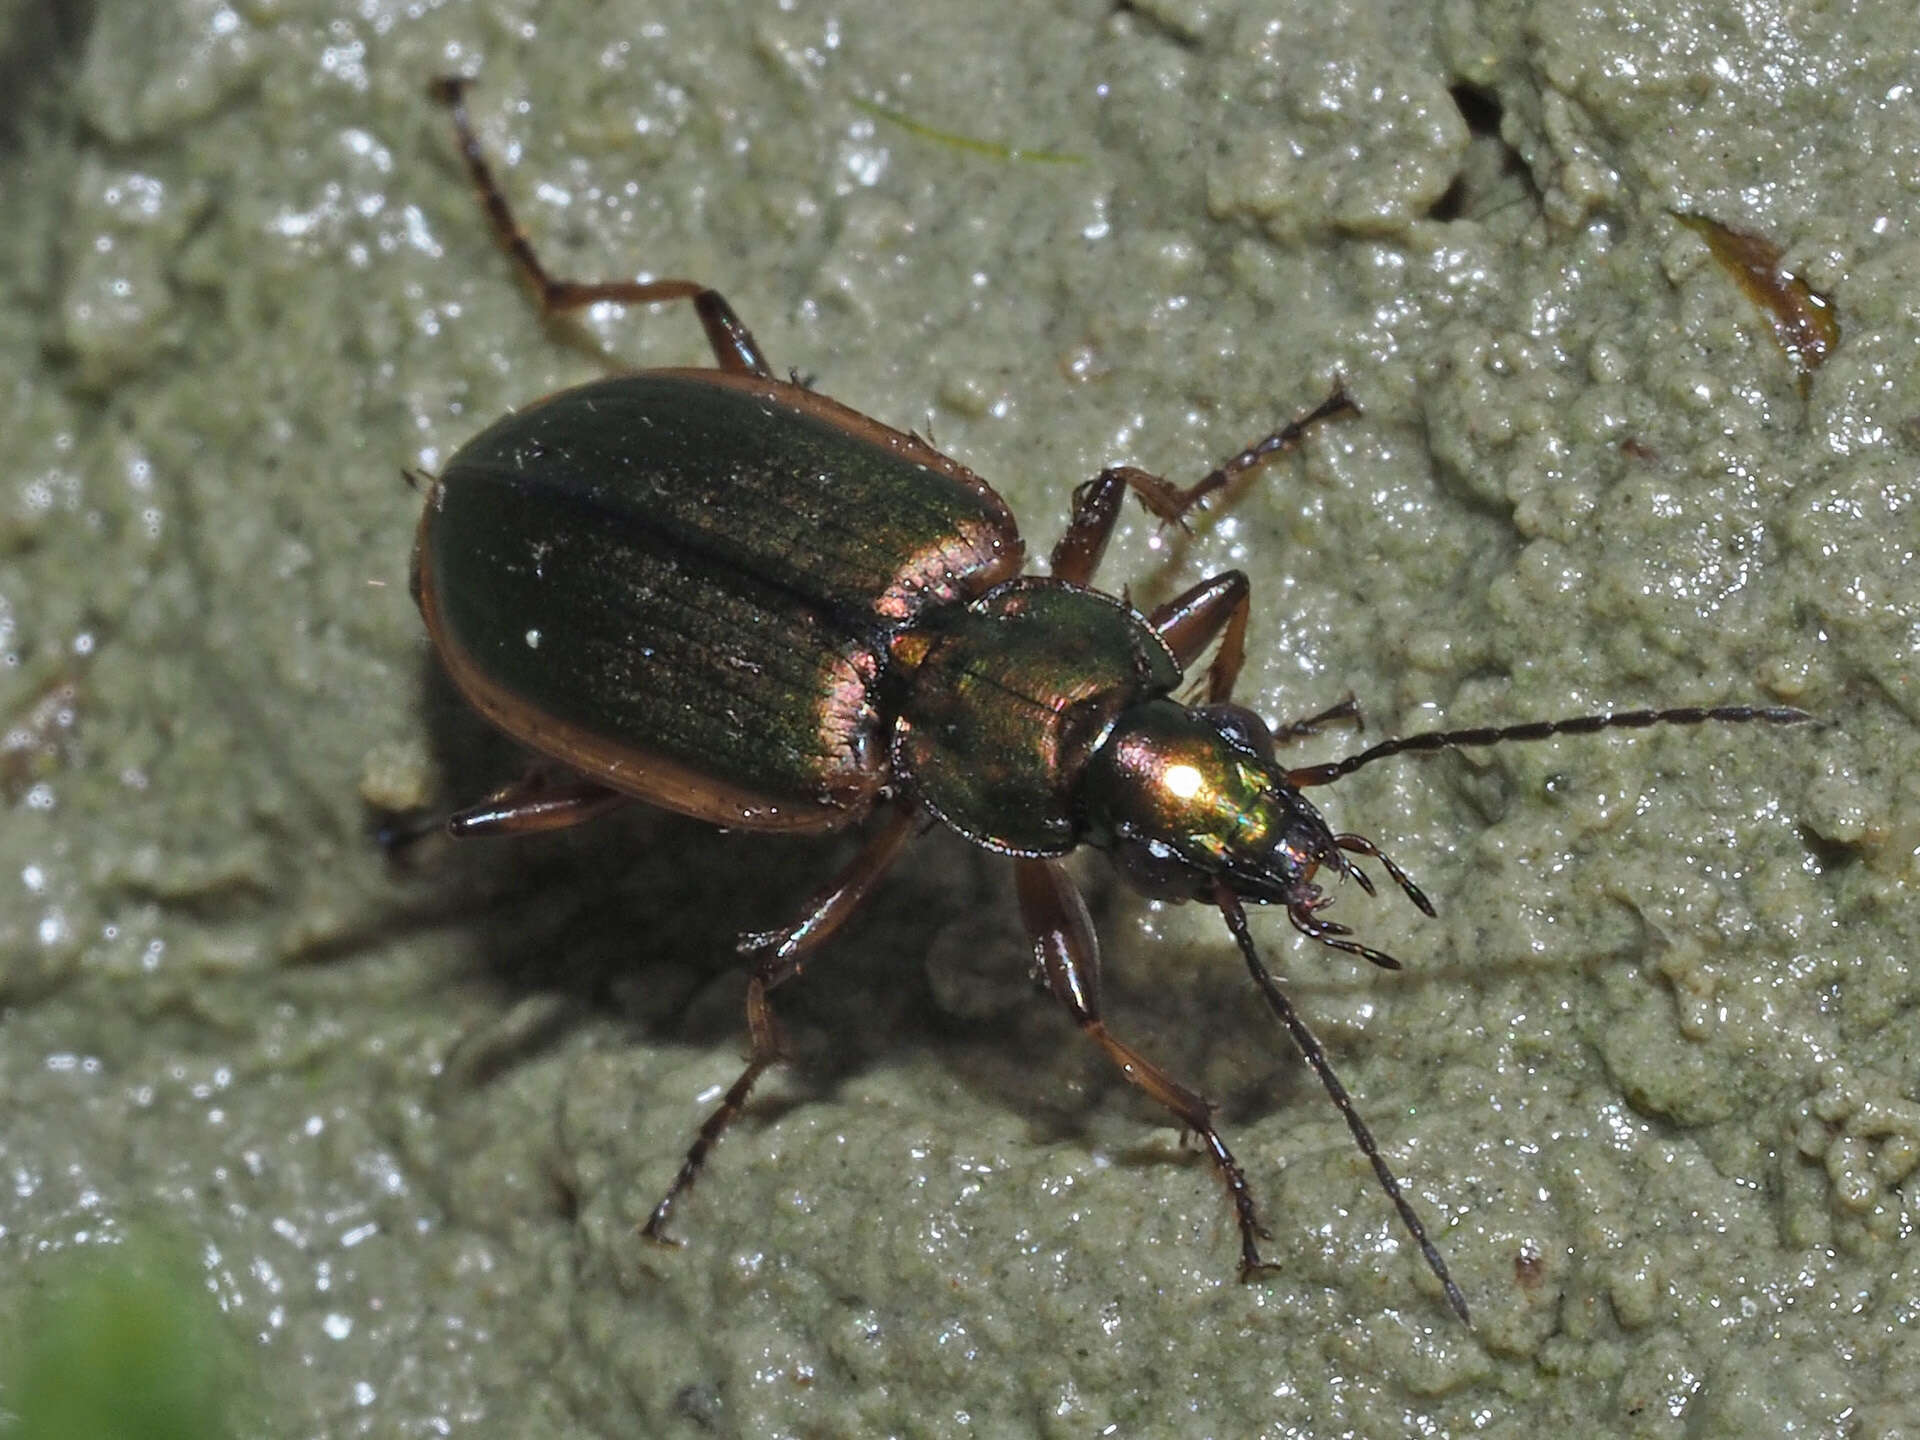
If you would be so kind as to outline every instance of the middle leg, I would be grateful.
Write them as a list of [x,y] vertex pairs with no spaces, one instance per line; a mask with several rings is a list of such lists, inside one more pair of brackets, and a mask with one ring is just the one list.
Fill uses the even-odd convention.
[[1163,523],[1184,525],[1186,516],[1236,476],[1295,446],[1313,425],[1327,418],[1360,411],[1340,385],[1331,395],[1312,410],[1292,420],[1230,458],[1185,489],[1144,470],[1129,466],[1110,467],[1076,489],[1069,526],[1050,554],[1050,572],[1056,577],[1080,585],[1090,584],[1113,532],[1125,493],[1131,489],[1150,512]]

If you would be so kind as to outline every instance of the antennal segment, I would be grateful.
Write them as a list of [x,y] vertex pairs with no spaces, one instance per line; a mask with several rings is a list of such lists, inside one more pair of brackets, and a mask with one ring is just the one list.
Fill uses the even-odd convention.
[[1288,781],[1299,789],[1330,783],[1378,760],[1401,754],[1549,739],[1554,736],[1588,734],[1610,729],[1640,729],[1663,725],[1696,725],[1708,723],[1763,723],[1784,725],[1814,722],[1816,717],[1795,707],[1722,706],[1718,707],[1685,707],[1614,712],[1511,725],[1426,732],[1390,739],[1341,760],[1286,772]]

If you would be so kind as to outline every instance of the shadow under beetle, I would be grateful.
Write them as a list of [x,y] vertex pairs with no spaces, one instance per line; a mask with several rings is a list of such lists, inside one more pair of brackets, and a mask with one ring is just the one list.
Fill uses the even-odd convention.
[[[1302,793],[1390,755],[1664,724],[1809,720],[1804,711],[1740,706],[1646,710],[1403,736],[1326,765],[1281,767],[1275,743],[1358,714],[1351,701],[1278,731],[1232,700],[1250,611],[1247,577],[1226,570],[1145,614],[1089,586],[1129,490],[1161,521],[1176,523],[1234,476],[1294,447],[1314,423],[1357,410],[1341,390],[1183,490],[1133,467],[1111,467],[1079,487],[1046,576],[1023,575],[1024,547],[1008,508],[984,481],[931,446],[774,374],[754,339],[718,292],[690,280],[579,284],[549,276],[510,212],[463,109],[464,79],[436,81],[491,227],[548,316],[596,304],[691,300],[719,367],[624,373],[556,393],[499,421],[457,451],[431,489],[417,533],[411,587],[432,640],[455,686],[490,721],[552,762],[448,821],[454,836],[524,833],[572,825],[637,799],[730,828],[825,833],[873,818],[861,850],[786,929],[741,937],[753,964],[746,1005],[752,1052],[643,1227],[653,1239],[782,1046],[768,996],[848,920],[927,816],[1014,860],[1020,909],[1046,986],[1108,1058],[1203,1144],[1229,1191],[1240,1233],[1242,1279],[1260,1273],[1262,1227],[1246,1180],[1203,1099],[1109,1031],[1100,1011],[1098,943],[1085,904],[1059,860],[1081,844],[1104,849],[1132,888],[1156,900],[1205,902],[1218,908],[1257,986],[1327,1090],[1456,1313],[1468,1307],[1318,1042],[1259,959],[1242,906],[1277,904],[1302,935],[1389,969],[1399,964],[1323,914],[1332,900],[1314,880],[1321,868],[1375,893],[1357,858],[1375,861],[1422,913],[1435,911],[1416,884],[1367,837],[1333,831]],[[1210,646],[1202,705],[1173,696]]]

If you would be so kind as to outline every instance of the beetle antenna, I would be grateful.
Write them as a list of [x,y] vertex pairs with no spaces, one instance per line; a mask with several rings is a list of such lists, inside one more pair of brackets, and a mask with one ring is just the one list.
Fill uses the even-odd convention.
[[1717,707],[1684,707],[1613,712],[1496,727],[1483,727],[1425,732],[1384,741],[1339,761],[1288,771],[1286,779],[1299,789],[1330,783],[1378,760],[1399,754],[1547,739],[1558,735],[1587,734],[1610,729],[1637,729],[1663,725],[1697,725],[1707,723],[1763,723],[1785,725],[1813,722],[1816,716],[1793,707],[1721,706]]
[[1259,958],[1239,900],[1226,883],[1216,881],[1212,896],[1234,938],[1258,987],[1339,1110],[1362,1153],[1367,1157],[1381,1186],[1440,1284],[1450,1305],[1465,1324],[1472,1325],[1468,1308],[1437,1247],[1431,1242],[1418,1215],[1404,1195],[1398,1181],[1381,1154],[1372,1135],[1328,1059],[1318,1038],[1302,1019]]

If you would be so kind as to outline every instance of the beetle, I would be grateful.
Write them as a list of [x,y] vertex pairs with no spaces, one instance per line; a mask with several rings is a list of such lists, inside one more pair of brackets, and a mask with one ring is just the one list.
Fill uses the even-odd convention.
[[[1234,477],[1296,447],[1315,425],[1358,410],[1342,388],[1183,489],[1132,466],[1109,467],[1079,487],[1046,575],[1024,574],[1025,549],[1008,508],[982,478],[915,435],[895,430],[772,371],[757,343],[718,291],[684,278],[581,284],[545,270],[492,173],[463,104],[467,78],[434,82],[493,233],[548,317],[598,303],[692,303],[716,367],[625,372],[561,391],[501,419],[457,450],[431,485],[413,548],[412,593],[452,683],[483,716],[547,762],[447,823],[456,837],[524,833],[576,824],[637,799],[729,828],[820,833],[871,823],[860,850],[785,929],[743,935],[751,1053],[641,1229],[664,1242],[669,1216],[781,1047],[769,996],[848,920],[922,824],[940,823],[1015,864],[1019,908],[1045,987],[1119,1070],[1199,1140],[1225,1184],[1239,1230],[1241,1279],[1261,1274],[1263,1229],[1245,1176],[1200,1096],[1114,1034],[1101,1013],[1099,945],[1086,907],[1060,860],[1082,844],[1102,849],[1139,894],[1217,907],[1257,987],[1321,1081],[1453,1309],[1466,1321],[1466,1302],[1315,1036],[1259,958],[1244,906],[1277,905],[1303,936],[1390,969],[1400,963],[1328,917],[1320,871],[1374,893],[1370,860],[1427,916],[1435,909],[1414,881],[1369,838],[1333,830],[1303,793],[1391,755],[1659,725],[1810,720],[1799,709],[1729,706],[1647,709],[1390,738],[1333,763],[1285,768],[1277,743],[1359,715],[1352,699],[1278,730],[1232,700],[1251,610],[1248,578],[1224,570],[1145,614],[1091,584],[1129,491],[1162,523],[1178,523]],[[1195,705],[1175,695],[1211,649]]]

